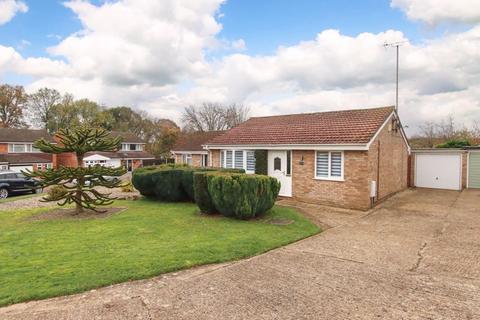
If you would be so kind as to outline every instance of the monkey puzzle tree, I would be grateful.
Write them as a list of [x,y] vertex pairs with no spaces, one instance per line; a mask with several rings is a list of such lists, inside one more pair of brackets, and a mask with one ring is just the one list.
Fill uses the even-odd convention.
[[64,188],[62,192],[55,193],[53,196],[43,198],[44,201],[55,201],[61,206],[68,204],[75,203],[76,207],[75,213],[77,214],[87,209],[93,210],[99,212],[96,207],[112,204],[115,198],[111,198],[109,193],[102,193],[95,189],[97,186],[109,188],[115,188],[121,186],[121,181],[118,179],[108,179],[105,177],[117,177],[123,175],[126,171],[123,167],[114,168],[104,167],[99,165],[84,167],[83,162],[84,155],[88,152],[93,151],[104,151],[109,152],[117,150],[121,142],[121,138],[112,138],[106,130],[90,128],[86,126],[81,126],[71,129],[60,129],[56,134],[57,144],[46,141],[43,138],[35,142],[34,146],[44,152],[53,154],[68,153],[73,152],[76,156],[78,167],[65,167],[61,166],[55,169],[49,169],[45,171],[26,172],[26,175],[30,177],[39,178],[42,187],[54,186],[60,186]]

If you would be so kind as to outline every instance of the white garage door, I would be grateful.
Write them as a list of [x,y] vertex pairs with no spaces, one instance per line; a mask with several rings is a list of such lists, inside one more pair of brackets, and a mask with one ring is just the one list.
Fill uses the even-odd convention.
[[10,166],[9,170],[16,172],[21,172],[23,170],[27,170],[27,169],[31,171],[33,170],[33,166]]
[[415,171],[415,186],[419,187],[440,189],[461,190],[461,155],[457,154],[416,154]]

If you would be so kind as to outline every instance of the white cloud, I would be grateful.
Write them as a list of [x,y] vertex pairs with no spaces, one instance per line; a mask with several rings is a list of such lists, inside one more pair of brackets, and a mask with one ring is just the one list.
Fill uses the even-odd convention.
[[79,18],[83,26],[83,30],[67,37],[56,46],[49,49],[50,54],[64,57],[82,79],[100,78],[104,83],[129,86],[147,84],[158,86],[176,83],[189,76],[202,74],[206,68],[204,50],[216,42],[215,36],[221,29],[221,25],[217,23],[214,17],[216,11],[223,0],[178,1],[174,0],[157,1],[141,0],[126,0],[115,2],[107,2],[100,6],[96,6],[86,1],[77,0],[65,3]]
[[239,40],[232,41],[232,48],[236,50],[241,51],[246,50],[246,44],[244,40],[242,39],[237,39]]
[[476,23],[480,22],[480,1],[476,0],[391,0],[391,7],[398,8],[405,12],[409,19],[423,21],[429,24],[434,25],[444,21],[467,23]]
[[[388,31],[376,34],[366,33],[354,37],[346,36],[335,30],[326,30],[319,34],[315,40],[302,42],[294,46],[279,48],[275,54],[270,56],[251,56],[243,54],[230,55],[212,66],[209,74],[197,80],[196,84],[187,97],[199,101],[212,97],[216,100],[228,102],[243,101],[256,106],[255,114],[285,113],[394,104],[394,85],[395,51],[383,47],[384,42],[406,40],[403,34],[397,31]],[[421,121],[439,118],[453,112],[459,121],[469,123],[473,115],[480,119],[480,66],[480,26],[463,33],[452,35],[418,45],[406,44],[401,48],[400,97],[401,113],[405,121],[413,127]]]
[[[204,53],[215,49],[242,50],[246,42],[217,39],[221,26],[215,19],[222,0],[164,0],[160,6],[156,1],[142,0],[125,0],[116,2],[106,2],[98,6],[85,1],[71,1],[66,4],[80,18],[83,29],[65,38],[48,51],[57,58],[25,58],[12,48],[0,46],[0,72],[11,72],[33,76],[34,80],[27,90],[48,86],[109,105],[128,105],[146,110],[155,115],[178,120],[183,107],[189,104],[209,101],[245,103],[251,107],[253,115],[262,115],[390,105],[395,102],[395,50],[383,48],[385,42],[408,40],[402,32],[393,30],[377,33],[362,33],[355,36],[347,36],[336,30],[323,30],[313,39],[290,46],[278,48],[274,54],[250,56],[246,52],[229,54],[209,62]],[[476,26],[467,31],[416,44],[407,43],[401,47],[400,110],[404,122],[413,128],[421,121],[438,120],[452,112],[460,123],[480,119],[480,26]]]
[[18,12],[24,13],[28,11],[28,7],[23,1],[15,0],[0,0],[0,25],[5,24],[11,20],[17,13]]

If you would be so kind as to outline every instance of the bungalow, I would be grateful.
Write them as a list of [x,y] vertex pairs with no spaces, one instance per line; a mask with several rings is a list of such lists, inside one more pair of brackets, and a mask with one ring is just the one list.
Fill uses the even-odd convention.
[[42,152],[34,147],[33,144],[38,139],[43,138],[54,143],[53,137],[49,135],[46,130],[20,129],[12,128],[0,128],[0,170],[10,170],[18,172],[28,169],[32,171],[39,170],[44,170],[53,167],[56,163],[56,155],[47,154]]
[[[123,132],[111,131],[111,137],[119,137],[123,140],[119,150],[112,152],[105,152],[93,151],[86,154],[83,160],[84,166],[103,165],[101,166],[115,167],[124,166],[129,172],[139,167],[143,166],[143,161],[155,159],[153,155],[145,151],[145,142],[135,135],[129,132]],[[58,155],[58,161],[59,165],[68,166],[77,166],[77,161],[75,155],[71,153],[66,153]]]
[[175,163],[180,164],[188,164],[197,167],[204,167],[211,166],[208,155],[208,151],[203,149],[203,145],[208,141],[213,139],[222,134],[226,131],[210,131],[208,132],[197,132],[186,134],[181,135],[176,142],[171,152],[175,159]]
[[379,201],[407,187],[408,167],[410,148],[398,116],[394,107],[378,108],[263,117],[252,118],[225,133],[205,142],[204,149],[208,150],[212,167],[243,168],[248,173],[258,172],[260,167],[266,167],[265,173],[278,179],[281,183],[280,195],[301,201],[364,210],[368,209]]

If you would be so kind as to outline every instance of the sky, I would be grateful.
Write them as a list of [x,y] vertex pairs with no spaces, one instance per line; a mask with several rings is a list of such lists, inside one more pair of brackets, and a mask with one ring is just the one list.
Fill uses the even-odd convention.
[[418,126],[426,121],[440,121],[452,114],[458,124],[472,125],[480,116],[480,0],[365,0],[361,1],[279,0],[170,0],[68,1],[46,0],[0,0],[0,83],[24,86],[29,93],[47,87],[74,94],[78,98],[88,98],[108,106],[126,105],[149,112],[153,116],[179,121],[184,106],[206,102],[237,103],[249,106],[253,116],[361,108],[395,104],[395,49],[383,47],[384,43],[403,42],[400,51],[400,82],[399,113],[410,135],[418,131]]

